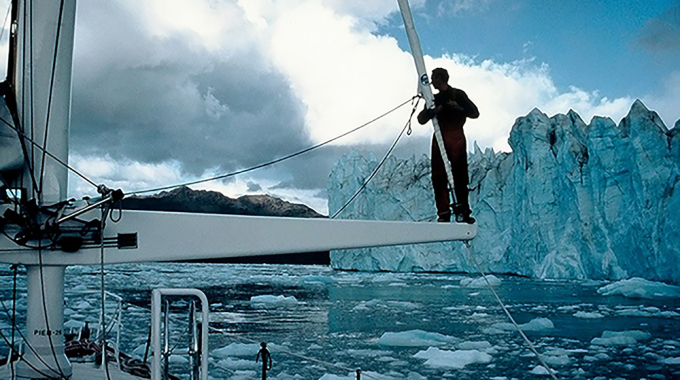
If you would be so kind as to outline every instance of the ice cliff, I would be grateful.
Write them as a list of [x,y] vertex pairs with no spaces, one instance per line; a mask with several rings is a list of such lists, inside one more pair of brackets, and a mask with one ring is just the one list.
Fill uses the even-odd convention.
[[[675,191],[680,175],[680,120],[670,132],[657,115],[637,100],[618,126],[610,118],[594,117],[588,125],[574,111],[549,117],[537,109],[516,120],[509,137],[512,153],[495,153],[491,148],[483,152],[477,146],[469,156],[470,186],[470,202],[479,227],[479,234],[470,244],[484,270],[496,273],[510,273],[541,278],[584,279],[619,279],[635,277],[680,283],[680,191]],[[391,157],[363,192],[339,217],[350,219],[413,220],[432,220],[435,211],[430,182],[429,157],[404,160]],[[332,266],[339,269],[378,271],[451,271],[477,272],[465,247],[461,242],[453,242],[384,248],[336,251],[331,252]],[[365,157],[355,152],[339,159],[330,175],[328,190],[331,215],[349,199],[379,163],[374,156]]]

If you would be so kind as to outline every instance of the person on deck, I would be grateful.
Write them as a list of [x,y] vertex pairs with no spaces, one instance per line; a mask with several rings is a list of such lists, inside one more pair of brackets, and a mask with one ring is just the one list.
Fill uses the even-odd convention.
[[[475,104],[471,101],[463,90],[451,87],[448,83],[449,77],[447,70],[440,68],[435,68],[431,74],[432,85],[439,91],[434,96],[435,109],[424,108],[417,117],[419,124],[425,124],[436,116],[438,121],[447,155],[450,161],[454,183],[456,203],[452,206],[456,222],[474,223],[475,219],[471,217],[471,212],[468,201],[468,184],[469,180],[468,171],[466,138],[464,134],[463,127],[467,118],[475,119],[479,117],[479,112]],[[451,216],[451,202],[447,176],[443,160],[436,140],[433,135],[431,149],[431,176],[438,217],[438,222],[450,222]]]
[[262,359],[262,380],[266,380],[266,372],[272,369],[272,360],[270,352],[268,350],[265,342],[261,342],[261,348],[256,357],[256,364],[261,357]]

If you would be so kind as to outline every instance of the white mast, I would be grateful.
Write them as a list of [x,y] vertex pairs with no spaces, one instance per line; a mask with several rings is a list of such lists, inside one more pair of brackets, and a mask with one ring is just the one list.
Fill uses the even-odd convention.
[[[419,91],[425,100],[427,108],[434,108],[434,98],[430,87],[430,83],[425,66],[420,42],[414,24],[408,0],[398,0],[407,36],[416,67],[419,79],[418,85]],[[455,203],[457,202],[455,197],[453,177],[449,159],[445,148],[440,128],[436,117],[432,119],[435,138],[443,160],[449,184],[450,191]]]
[[[68,142],[70,115],[72,62],[76,0],[46,1],[26,0],[19,3],[17,33],[16,69],[14,78],[18,117],[25,136],[64,163],[68,163]],[[67,197],[68,169],[47,154],[41,149],[27,143],[29,159],[38,188],[33,188],[31,182],[27,180],[27,199],[36,198],[41,206],[62,201]],[[25,173],[29,179],[31,173]]]
[[[64,163],[68,163],[68,136],[71,95],[71,78],[76,0],[50,1],[39,1],[27,0],[20,4],[18,11],[16,68],[14,81],[18,115],[24,134]],[[27,265],[28,298],[26,332],[27,348],[23,359],[17,367],[17,378],[70,377],[73,368],[64,353],[63,332],[63,317],[64,265]],[[44,155],[42,150],[27,145],[29,166],[25,167],[25,178],[35,177],[35,185],[29,180],[24,181],[28,198],[35,198],[40,206],[58,202],[67,197],[68,175],[67,168],[50,157]],[[33,256],[49,256],[49,252],[33,251]]]

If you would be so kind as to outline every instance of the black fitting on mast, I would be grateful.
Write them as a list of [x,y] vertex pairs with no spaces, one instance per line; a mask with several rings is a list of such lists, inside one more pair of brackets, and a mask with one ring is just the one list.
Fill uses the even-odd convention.
[[[98,185],[98,191],[103,197],[64,216],[66,210],[74,208],[75,199],[66,200],[52,205],[40,207],[34,200],[22,203],[21,213],[8,209],[1,220],[0,227],[6,231],[10,229],[20,229],[13,239],[18,245],[39,249],[60,249],[66,252],[76,252],[84,246],[89,246],[99,241],[103,233],[101,219],[83,220],[77,218],[98,208],[108,211],[113,203],[124,199],[124,192],[120,189],[112,190],[103,185]],[[119,234],[118,238],[105,239],[107,246],[118,246],[118,248],[137,248],[136,234]]]

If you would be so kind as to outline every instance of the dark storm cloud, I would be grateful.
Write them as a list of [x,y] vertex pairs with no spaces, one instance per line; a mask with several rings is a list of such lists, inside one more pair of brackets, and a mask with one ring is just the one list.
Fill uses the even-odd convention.
[[[293,93],[289,82],[263,55],[257,46],[237,44],[238,50],[219,53],[210,53],[189,34],[152,35],[144,26],[145,21],[140,14],[131,13],[117,2],[81,2],[79,6],[74,59],[71,146],[72,152],[85,156],[92,155],[149,164],[176,160],[188,177],[202,176],[205,170],[216,170],[218,175],[268,162],[299,151],[313,145],[305,132],[303,103]],[[248,174],[244,178],[250,192],[262,190],[263,183],[274,183],[273,189],[300,189],[325,192],[329,175],[338,158],[354,149],[365,152],[372,151],[377,158],[381,157],[389,147],[388,143],[382,145],[348,146],[326,146],[303,155]],[[412,143],[413,138],[404,137],[397,151]],[[416,150],[418,155],[430,148],[422,143]],[[249,36],[224,36],[235,40]],[[231,177],[224,180],[227,184],[235,179]]]
[[83,2],[79,4],[74,60],[71,147],[74,152],[84,155],[108,155],[116,160],[124,158],[144,163],[158,163],[170,160],[177,160],[187,174],[200,175],[206,169],[217,168],[223,172],[259,164],[310,145],[304,127],[304,108],[300,100],[293,94],[285,77],[274,69],[254,46],[234,54],[211,54],[186,36],[178,35],[163,38],[151,36],[140,26],[144,21],[138,16],[128,13],[116,3]]
[[637,42],[647,49],[654,52],[663,52],[680,53],[680,3],[673,5],[659,17],[649,20],[645,25]]
[[258,192],[262,190],[262,188],[259,184],[252,182],[247,182],[247,188],[248,192]]

